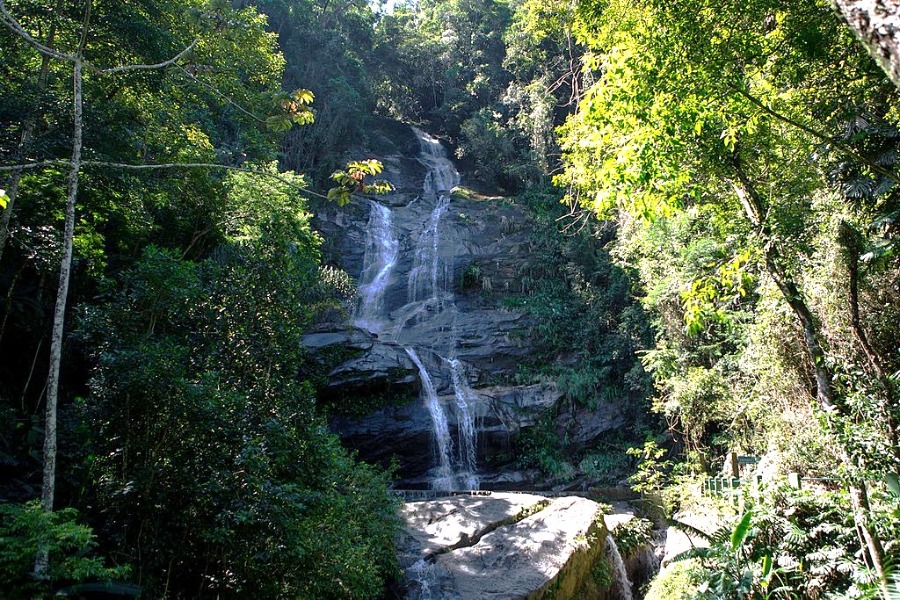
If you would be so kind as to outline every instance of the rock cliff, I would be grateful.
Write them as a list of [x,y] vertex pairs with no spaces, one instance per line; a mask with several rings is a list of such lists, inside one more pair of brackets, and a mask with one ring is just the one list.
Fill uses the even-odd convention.
[[[395,127],[388,132],[396,153],[377,156],[385,165],[385,175],[396,191],[378,199],[357,198],[347,207],[324,205],[317,210],[313,223],[325,238],[324,259],[350,273],[360,283],[361,297],[352,323],[332,323],[307,336],[306,345],[312,356],[334,354],[335,348],[349,350],[349,357],[330,369],[323,395],[335,404],[370,406],[369,398],[391,396],[413,397],[422,387],[422,372],[408,354],[413,349],[431,381],[434,394],[429,410],[423,402],[390,403],[363,416],[333,418],[332,429],[365,460],[385,464],[396,459],[402,487],[429,487],[441,452],[462,452],[461,440],[439,450],[435,443],[435,412],[444,413],[450,439],[459,440],[461,431],[473,420],[477,431],[475,451],[481,486],[510,490],[532,485],[530,473],[510,473],[511,444],[521,429],[531,427],[549,415],[558,431],[574,444],[588,444],[623,424],[622,406],[610,402],[592,410],[568,404],[552,382],[514,385],[517,366],[531,355],[533,318],[504,306],[503,297],[526,292],[521,271],[530,254],[529,215],[507,199],[444,190],[459,179],[436,140],[409,128]],[[462,460],[444,457],[443,463]]]

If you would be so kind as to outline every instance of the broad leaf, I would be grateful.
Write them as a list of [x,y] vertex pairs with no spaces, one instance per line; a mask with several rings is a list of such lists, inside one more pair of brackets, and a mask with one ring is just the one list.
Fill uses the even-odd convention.
[[732,550],[736,552],[740,547],[749,532],[752,518],[752,511],[747,511],[735,527],[731,535],[731,544]]

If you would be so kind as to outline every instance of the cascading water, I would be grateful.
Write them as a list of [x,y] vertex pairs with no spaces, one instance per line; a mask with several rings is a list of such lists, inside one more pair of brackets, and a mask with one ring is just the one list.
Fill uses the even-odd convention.
[[[407,324],[435,318],[453,319],[455,308],[448,266],[441,259],[441,224],[450,204],[450,192],[459,182],[459,174],[437,139],[413,127],[421,148],[420,160],[427,168],[421,200],[434,203],[429,217],[416,239],[412,263],[407,282],[408,304],[389,317],[384,305],[385,292],[391,281],[391,275],[399,260],[399,243],[392,224],[392,211],[387,207],[371,201],[366,231],[366,246],[359,288],[359,302],[354,317],[354,324],[373,333],[387,333],[388,339],[403,340],[405,350],[417,368],[422,384],[424,400],[432,420],[437,458],[437,466],[430,486],[436,490],[478,489],[479,483],[476,473],[476,427],[474,416],[476,397],[468,384],[463,365],[456,359],[448,361],[454,391],[459,436],[456,457],[445,408],[441,405],[430,374],[412,345],[427,346],[426,340],[420,340],[405,330]],[[449,352],[454,353],[455,340],[451,334]]]
[[606,557],[612,572],[612,580],[609,588],[612,600],[633,600],[632,585],[629,579],[625,565],[612,534],[607,534],[606,541]]
[[424,184],[424,193],[438,196],[449,195],[450,191],[459,184],[459,174],[452,162],[447,157],[442,145],[438,139],[417,128],[412,128],[420,143],[421,153],[420,160],[428,169]]
[[426,301],[440,307],[440,293],[446,286],[447,280],[446,273],[441,267],[439,258],[440,222],[449,205],[449,195],[442,195],[438,199],[429,219],[428,226],[420,235],[415,252],[415,262],[409,276],[408,287],[408,302]]
[[451,464],[452,442],[446,415],[443,408],[440,404],[431,377],[414,349],[407,347],[405,349],[410,358],[417,367],[425,394],[427,407],[431,416],[438,453],[439,462],[436,476],[432,482],[432,488],[438,490],[452,490],[454,482],[453,471]]
[[441,307],[441,293],[447,290],[448,279],[446,269],[442,269],[440,258],[440,227],[442,218],[447,211],[450,201],[450,190],[459,184],[459,174],[438,140],[417,128],[412,128],[420,142],[421,152],[420,160],[428,169],[423,186],[423,197],[428,200],[434,198],[435,204],[426,227],[419,236],[415,251],[414,264],[409,276],[408,289],[408,302],[424,301]]
[[384,325],[380,318],[383,314],[384,294],[389,282],[391,272],[397,261],[400,242],[394,237],[390,208],[370,200],[370,214],[367,226],[367,239],[363,270],[359,281],[368,281],[359,286],[360,299],[353,324],[374,333],[379,333]]
[[461,471],[460,478],[465,489],[478,489],[479,483],[476,473],[476,428],[474,413],[476,398],[468,383],[461,361],[453,359],[449,361],[454,392],[456,400],[459,437],[459,448]]

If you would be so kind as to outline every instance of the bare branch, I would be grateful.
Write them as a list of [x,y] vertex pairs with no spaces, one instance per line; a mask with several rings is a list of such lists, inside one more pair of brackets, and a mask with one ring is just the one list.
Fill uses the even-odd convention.
[[0,0],[0,21],[10,29],[14,33],[34,48],[43,55],[63,61],[74,62],[77,56],[62,53],[47,46],[35,40],[13,16],[8,11],[4,0]]
[[0,172],[6,172],[27,169],[32,169],[53,166],[68,166],[71,164],[69,160],[63,159],[55,159],[53,160],[41,161],[10,165],[0,165]]
[[195,39],[192,43],[176,55],[165,61],[154,64],[141,64],[127,65],[106,69],[99,70],[104,74],[111,74],[134,71],[145,70],[153,70],[162,69],[172,65],[189,53],[199,41]]
[[[80,165],[87,166],[115,168],[129,170],[162,170],[185,169],[218,169],[248,173],[276,179],[285,184],[314,196],[326,199],[328,197],[301,186],[278,174],[256,169],[213,163],[173,163],[151,164],[134,164],[89,160],[83,160]],[[57,159],[38,162],[0,166],[0,172],[6,172],[24,169],[33,169],[54,166],[71,166],[71,161],[66,159]]]
[[230,98],[214,87],[202,81],[194,75],[182,67],[178,67],[178,70],[198,84],[206,88],[213,93],[217,95],[227,103],[246,115],[260,123],[265,124],[266,121],[255,115]]
[[[327,196],[300,185],[278,174],[256,169],[212,163],[174,163],[152,164],[137,164],[119,163],[103,161],[84,160],[80,162],[83,167],[89,166],[115,168],[130,170],[162,170],[185,169],[219,169],[253,174],[275,179],[306,194],[323,199],[330,200]],[[0,165],[0,172],[6,172],[24,169],[31,169],[54,166],[71,166],[71,160],[58,159],[45,161],[12,165]]]

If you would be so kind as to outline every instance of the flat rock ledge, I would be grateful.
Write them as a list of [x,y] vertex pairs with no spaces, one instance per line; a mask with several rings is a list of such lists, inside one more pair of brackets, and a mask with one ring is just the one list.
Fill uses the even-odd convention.
[[407,580],[405,597],[409,600],[508,600],[553,598],[557,600],[606,598],[606,589],[597,584],[603,582],[606,530],[599,504],[584,498],[571,496],[551,499],[529,494],[495,493],[488,496],[462,495],[434,500],[405,503],[401,513],[405,526],[398,540],[398,558]]

